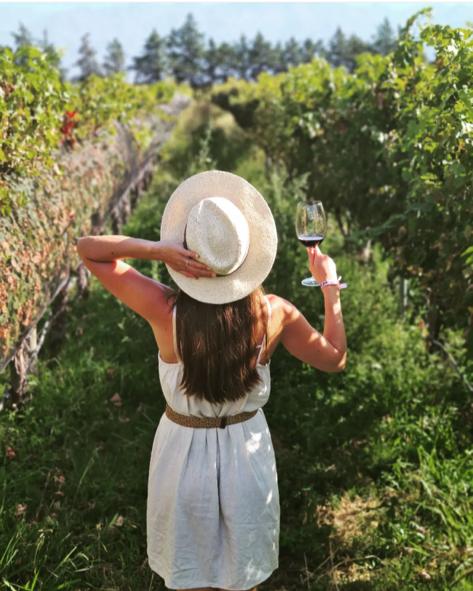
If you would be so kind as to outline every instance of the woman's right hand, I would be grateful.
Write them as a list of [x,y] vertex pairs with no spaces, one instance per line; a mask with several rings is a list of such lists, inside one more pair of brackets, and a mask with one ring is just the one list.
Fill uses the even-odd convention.
[[216,273],[210,268],[199,260],[199,254],[190,250],[185,248],[181,242],[172,240],[159,240],[154,243],[154,254],[153,258],[163,261],[173,269],[188,277],[194,278],[205,277],[215,277]]
[[317,282],[320,283],[325,280],[331,280],[338,281],[336,265],[332,258],[327,255],[322,253],[318,245],[306,248],[309,261],[309,268],[312,275]]

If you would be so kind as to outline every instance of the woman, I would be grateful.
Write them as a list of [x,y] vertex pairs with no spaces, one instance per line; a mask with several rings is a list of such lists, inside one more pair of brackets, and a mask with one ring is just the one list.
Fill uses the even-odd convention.
[[[270,358],[280,341],[293,356],[325,372],[342,372],[347,361],[346,342],[335,262],[317,247],[308,249],[309,268],[321,287],[325,302],[324,334],[318,333],[292,303],[274,294],[264,295],[262,284],[274,263],[277,247],[276,225],[269,206],[254,186],[231,172],[213,170],[195,174],[180,184],[168,200],[161,223],[161,240],[156,242],[120,236],[89,236],[78,239],[78,251],[86,266],[109,291],[150,323],[158,347],[159,377],[167,405],[155,433],[149,468],[147,511],[147,549],[150,568],[164,578],[166,588],[175,589],[246,591],[265,581],[278,566],[280,510],[276,464],[271,437],[262,407],[270,396]],[[176,290],[141,274],[120,259],[129,257],[163,260],[177,286]]]

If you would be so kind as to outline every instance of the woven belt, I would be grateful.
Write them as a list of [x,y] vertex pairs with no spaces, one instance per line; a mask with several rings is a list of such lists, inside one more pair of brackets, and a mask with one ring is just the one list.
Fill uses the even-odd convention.
[[242,412],[234,415],[219,417],[198,417],[181,414],[175,411],[167,404],[166,406],[165,412],[168,418],[177,423],[184,426],[202,428],[210,428],[214,427],[225,428],[226,425],[241,422],[247,420],[255,415],[258,410]]

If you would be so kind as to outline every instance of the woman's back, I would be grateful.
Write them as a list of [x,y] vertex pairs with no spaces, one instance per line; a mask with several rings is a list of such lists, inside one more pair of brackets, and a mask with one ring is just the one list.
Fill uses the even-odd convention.
[[[147,514],[147,550],[150,567],[164,578],[166,587],[182,589],[200,586],[228,589],[249,589],[266,579],[278,566],[280,519],[280,506],[275,456],[269,428],[262,408],[268,400],[270,392],[270,360],[265,364],[260,363],[265,352],[266,334],[260,343],[257,366],[261,381],[239,400],[214,403],[185,394],[180,385],[184,365],[180,359],[175,363],[165,362],[158,353],[160,382],[167,404],[178,413],[200,417],[230,416],[245,411],[256,410],[256,414],[247,420],[217,428],[197,428],[183,426],[172,421],[166,414],[162,415],[154,438],[149,468]],[[172,316],[174,350],[177,358],[176,329],[176,305]],[[268,311],[268,327],[271,317],[271,302],[264,296]]]
[[[245,396],[237,400],[218,403],[211,403],[204,399],[200,399],[194,396],[187,396],[181,386],[183,367],[182,361],[178,359],[176,336],[176,306],[173,306],[172,319],[173,348],[178,361],[172,363],[164,361],[158,352],[159,373],[160,381],[164,396],[169,406],[179,413],[194,416],[230,416],[246,411],[251,411],[261,407],[267,402],[270,394],[270,359],[265,363],[261,363],[267,352],[266,332],[260,343],[258,357],[256,361],[256,367],[261,379],[260,383],[256,384]],[[271,304],[269,297],[264,296],[268,312],[268,333],[271,329]]]

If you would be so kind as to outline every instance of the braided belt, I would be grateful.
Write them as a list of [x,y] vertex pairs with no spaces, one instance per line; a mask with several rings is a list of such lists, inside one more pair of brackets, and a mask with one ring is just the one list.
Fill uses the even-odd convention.
[[241,422],[247,420],[255,415],[258,410],[242,412],[234,415],[219,417],[198,417],[181,414],[175,411],[167,404],[166,405],[165,413],[168,418],[177,423],[184,426],[202,428],[210,428],[214,427],[225,428],[226,425]]

